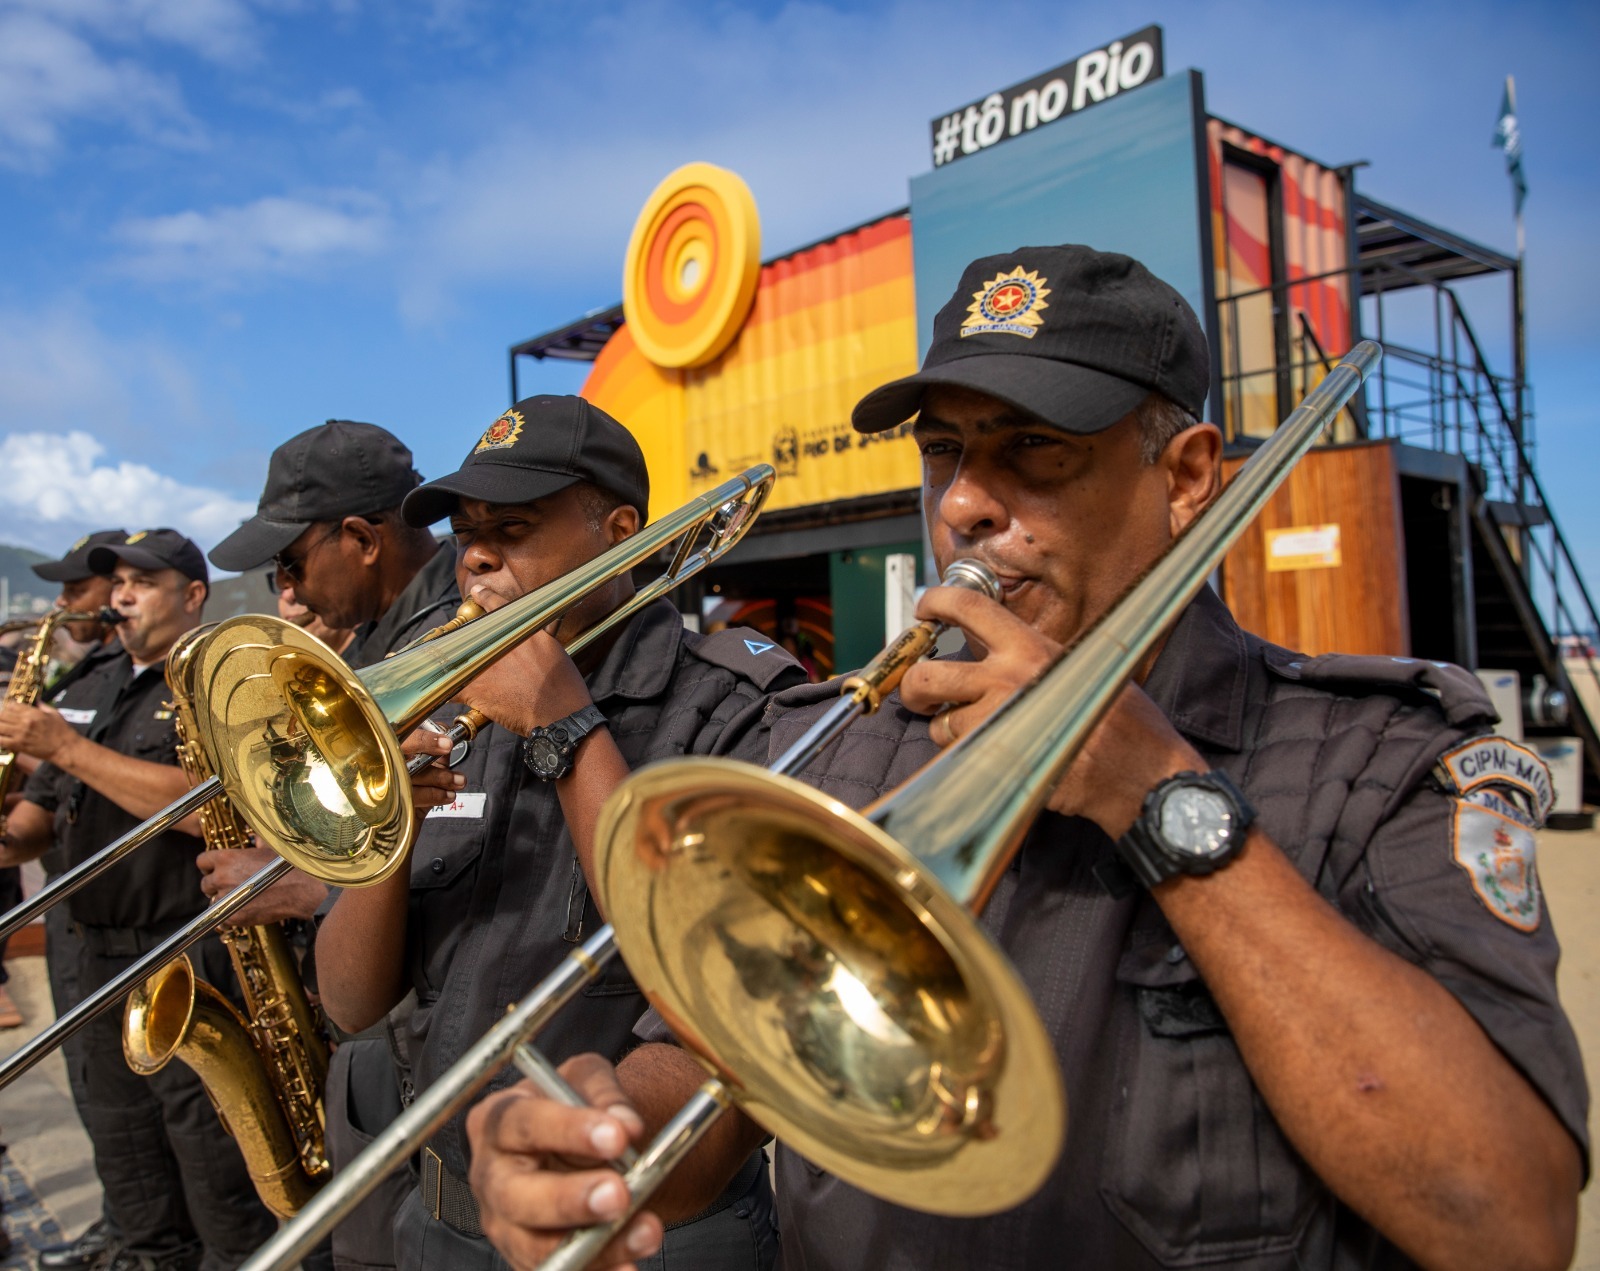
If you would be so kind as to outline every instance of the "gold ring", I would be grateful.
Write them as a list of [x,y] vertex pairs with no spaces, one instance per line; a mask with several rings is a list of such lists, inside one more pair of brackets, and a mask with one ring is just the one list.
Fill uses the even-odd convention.
[[956,739],[952,723],[950,719],[951,708],[946,708],[938,713],[934,718],[935,723],[942,723],[946,737],[942,745],[947,746],[953,743]]

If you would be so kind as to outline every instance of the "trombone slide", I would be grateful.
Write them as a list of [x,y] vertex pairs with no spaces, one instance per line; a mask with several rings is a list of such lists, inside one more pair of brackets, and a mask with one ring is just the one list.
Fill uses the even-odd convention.
[[0,1090],[37,1064],[49,1052],[110,1006],[118,1004],[156,970],[182,953],[245,906],[293,868],[289,862],[280,858],[261,870],[229,894],[215,902],[155,948],[92,993],[0,1063]]
[[221,794],[222,788],[217,778],[212,777],[198,785],[91,857],[62,874],[23,903],[0,917],[0,942],[37,917],[54,904],[65,899],[112,867],[146,842],[173,827],[210,800]]
[[518,1047],[599,974],[616,949],[613,929],[607,924],[565,958],[554,971],[482,1036],[440,1080],[422,1092],[361,1154],[338,1174],[242,1266],[241,1271],[263,1271],[267,1268],[293,1268],[342,1220],[350,1208],[366,1197],[390,1173],[419,1151],[473,1094],[477,1093],[511,1060]]

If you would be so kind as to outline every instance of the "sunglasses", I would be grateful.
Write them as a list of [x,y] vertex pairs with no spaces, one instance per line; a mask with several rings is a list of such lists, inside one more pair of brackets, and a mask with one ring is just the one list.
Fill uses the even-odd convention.
[[278,589],[276,580],[279,575],[287,578],[294,583],[303,583],[303,570],[311,555],[321,546],[340,534],[343,528],[342,522],[315,541],[297,557],[291,558],[284,553],[278,553],[273,558],[275,569],[269,577],[272,581],[272,589],[275,593]]

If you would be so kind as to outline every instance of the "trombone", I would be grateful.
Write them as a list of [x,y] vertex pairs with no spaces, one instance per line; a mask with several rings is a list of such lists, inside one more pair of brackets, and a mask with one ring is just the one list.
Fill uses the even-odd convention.
[[[553,1015],[596,976],[617,951],[616,929],[608,923],[593,935],[467,1051],[437,1083],[418,1094],[411,1106],[246,1263],[246,1269],[293,1266],[386,1176],[398,1168],[509,1061],[553,1098],[578,1106],[581,1101],[543,1056],[527,1044]],[[858,717],[874,713],[912,664],[931,651],[945,628],[940,622],[921,621],[903,631],[866,668],[842,682],[840,698],[773,764],[774,771],[792,774],[815,758]],[[952,562],[943,585],[964,587],[997,599],[1001,589],[993,573],[980,562],[971,559]],[[622,1158],[629,1168],[640,1159],[630,1154]]]
[[654,764],[626,778],[602,812],[596,848],[596,896],[611,921],[498,1023],[247,1263],[243,1271],[286,1271],[386,1175],[404,1161],[510,1059],[526,1071],[543,1063],[526,1043],[618,945],[638,984],[676,1034],[713,1075],[624,1173],[632,1204],[624,1218],[572,1234],[543,1267],[580,1269],[614,1236],[722,1111],[734,1104],[831,1174],[895,1204],[956,1216],[994,1212],[1025,1200],[1053,1168],[1066,1129],[1056,1054],[1016,974],[975,919],[1063,772],[1136,667],[1381,358],[1379,346],[1363,340],[1333,369],[1246,463],[1216,502],[1100,622],[1042,676],[902,785],[859,814],[786,775],[729,760],[684,757]]
[[[748,531],[770,491],[776,472],[763,463],[697,497],[581,567],[515,601],[355,674],[318,639],[279,619],[249,615],[224,621],[185,651],[202,747],[217,774],[48,887],[0,923],[0,934],[20,924],[13,915],[40,912],[224,791],[257,836],[280,856],[43,1030],[0,1064],[0,1089],[170,960],[186,950],[295,867],[339,888],[373,885],[402,867],[416,824],[408,775],[433,761],[431,755],[405,760],[398,740],[521,640],[551,625],[583,598],[670,546],[673,552],[666,570],[566,646],[573,654],[725,555]],[[453,741],[470,740],[480,721],[467,712],[448,733]]]

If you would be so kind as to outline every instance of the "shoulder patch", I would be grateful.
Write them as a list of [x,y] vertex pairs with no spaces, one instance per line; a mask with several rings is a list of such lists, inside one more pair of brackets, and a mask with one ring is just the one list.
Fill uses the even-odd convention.
[[691,651],[702,660],[730,670],[764,690],[786,674],[804,676],[803,668],[787,651],[758,632],[747,628],[728,628],[691,643]]
[[1447,751],[1437,761],[1435,774],[1446,790],[1459,796],[1467,796],[1485,788],[1526,800],[1535,827],[1543,824],[1556,801],[1550,770],[1535,753],[1516,743],[1495,734],[1474,738]]
[[1539,829],[1525,803],[1504,796],[1488,785],[1461,797],[1463,802],[1486,808],[1531,829]]
[[1448,722],[1457,726],[1473,721],[1493,721],[1497,716],[1483,686],[1476,676],[1451,663],[1404,657],[1330,653],[1313,657],[1299,656],[1277,648],[1269,648],[1266,660],[1269,671],[1281,678],[1340,691],[1385,689],[1396,695],[1431,698],[1443,712]]
[[1534,832],[1529,826],[1478,803],[1459,799],[1455,805],[1453,852],[1455,863],[1466,873],[1479,900],[1497,918],[1519,931],[1530,933],[1538,929],[1542,915],[1541,894],[1536,871]]

